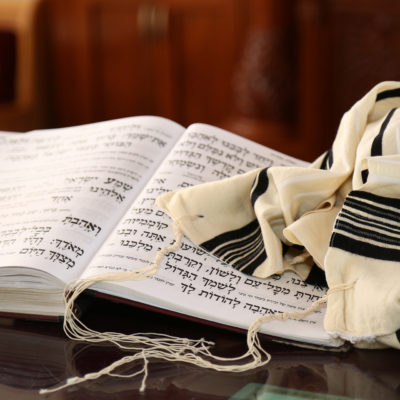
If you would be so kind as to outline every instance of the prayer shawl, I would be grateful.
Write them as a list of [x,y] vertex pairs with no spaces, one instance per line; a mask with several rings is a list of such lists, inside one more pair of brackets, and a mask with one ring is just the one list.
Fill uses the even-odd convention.
[[273,167],[256,170],[224,180],[199,185],[165,194],[158,199],[157,204],[179,222],[183,233],[199,246],[244,273],[263,278],[290,270],[295,272],[304,280],[325,274],[329,288],[345,287],[345,290],[334,290],[329,294],[324,325],[326,330],[334,336],[349,340],[358,346],[375,348],[385,346],[400,348],[400,111],[400,82],[384,82],[374,87],[343,116],[332,148],[307,167]]

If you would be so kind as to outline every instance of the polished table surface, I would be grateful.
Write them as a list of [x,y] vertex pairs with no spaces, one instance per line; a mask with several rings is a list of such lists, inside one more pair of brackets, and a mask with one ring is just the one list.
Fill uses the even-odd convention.
[[[244,373],[223,373],[184,364],[153,360],[150,364],[146,390],[139,392],[142,377],[128,378],[102,377],[95,381],[87,382],[46,395],[39,395],[38,389],[53,386],[69,377],[99,370],[124,354],[109,345],[90,345],[69,340],[65,336],[59,323],[17,320],[9,318],[0,318],[0,399],[111,399],[115,400],[134,399],[215,400],[230,399],[234,400],[253,399],[261,400],[272,399],[326,399],[349,398],[383,400],[400,399],[400,351],[390,349],[378,350],[361,350],[355,349],[345,352],[331,352],[299,348],[262,339],[263,344],[273,357],[268,366]],[[230,356],[240,355],[246,350],[245,335],[123,305],[114,304],[98,298],[87,310],[83,319],[90,327],[101,330],[116,330],[124,332],[159,332],[194,338],[204,337],[215,342],[214,352],[219,355]],[[135,366],[128,366],[119,372],[127,374],[133,371]]]

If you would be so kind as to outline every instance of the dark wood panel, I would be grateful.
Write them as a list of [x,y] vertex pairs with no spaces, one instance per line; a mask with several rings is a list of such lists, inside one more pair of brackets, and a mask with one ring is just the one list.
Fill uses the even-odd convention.
[[[184,1],[157,1],[153,2],[118,0],[112,2],[103,0],[89,0],[65,3],[54,0],[53,5],[54,20],[63,19],[62,25],[54,24],[53,48],[55,59],[55,86],[63,89],[57,91],[56,98],[61,112],[57,117],[60,125],[80,123],[84,120],[99,120],[139,114],[154,114],[166,116],[184,124],[199,120],[215,124],[224,117],[230,104],[232,70],[243,33],[243,0],[205,1],[188,3]],[[74,102],[74,98],[83,103],[81,109]]]
[[2,29],[4,30],[0,30],[0,82],[2,82],[2,85],[0,85],[0,102],[9,102],[15,99],[16,86],[15,88],[16,76],[16,37],[15,33]]
[[400,13],[400,2],[388,0],[377,3],[370,0],[202,0],[44,0],[48,7],[48,79],[51,102],[47,110],[51,127],[74,125],[132,115],[151,114],[165,116],[185,125],[199,121],[221,126],[289,154],[311,160],[330,147],[343,113],[375,84],[383,80],[400,80],[400,57],[397,50],[400,43],[400,30],[396,23]]

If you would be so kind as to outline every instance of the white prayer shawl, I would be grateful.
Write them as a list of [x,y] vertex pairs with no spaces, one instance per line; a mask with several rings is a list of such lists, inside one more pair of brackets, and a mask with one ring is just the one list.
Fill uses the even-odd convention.
[[384,82],[376,86],[343,116],[332,148],[308,167],[273,167],[256,170],[221,181],[217,181],[175,191],[161,196],[156,203],[180,223],[183,233],[195,243],[242,272],[262,278],[292,270],[305,280],[324,270],[329,288],[347,287],[345,290],[334,290],[329,294],[324,326],[331,334],[351,341],[361,347],[380,347],[385,345],[400,348],[400,109],[400,82]]

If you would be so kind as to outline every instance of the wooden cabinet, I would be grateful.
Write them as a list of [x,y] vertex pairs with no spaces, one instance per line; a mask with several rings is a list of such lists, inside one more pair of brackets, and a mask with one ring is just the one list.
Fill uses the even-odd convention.
[[45,39],[46,35],[46,20],[42,0],[0,0],[0,130],[24,131],[36,128],[44,128],[47,124],[48,107],[47,87],[45,73],[47,68]]
[[[195,122],[204,122],[220,126],[286,153],[309,160],[313,159],[331,146],[342,114],[374,85],[383,80],[400,80],[400,29],[396,23],[400,16],[400,2],[393,0],[383,0],[378,3],[372,0],[91,0],[36,0],[47,7],[46,72],[47,97],[51,100],[46,109],[50,127],[74,125],[127,116],[148,114],[168,117],[186,126]],[[42,104],[37,97],[32,103]]]
[[219,123],[229,111],[231,92],[231,77],[242,39],[244,30],[246,9],[244,0],[201,0],[197,1],[173,0],[164,1],[126,0],[84,0],[74,1],[54,0],[49,3],[53,20],[52,37],[55,64],[53,74],[55,106],[54,122],[60,126],[134,115],[155,114],[171,118],[185,125],[199,121],[211,123]]
[[304,139],[304,145],[314,149],[327,149],[334,138],[342,115],[374,86],[381,81],[392,80],[400,81],[400,27],[396,22],[400,17],[400,3],[395,0],[383,0],[379,2],[371,0],[298,0],[296,13],[298,73],[297,77],[299,97],[297,103],[297,126],[299,137]]

